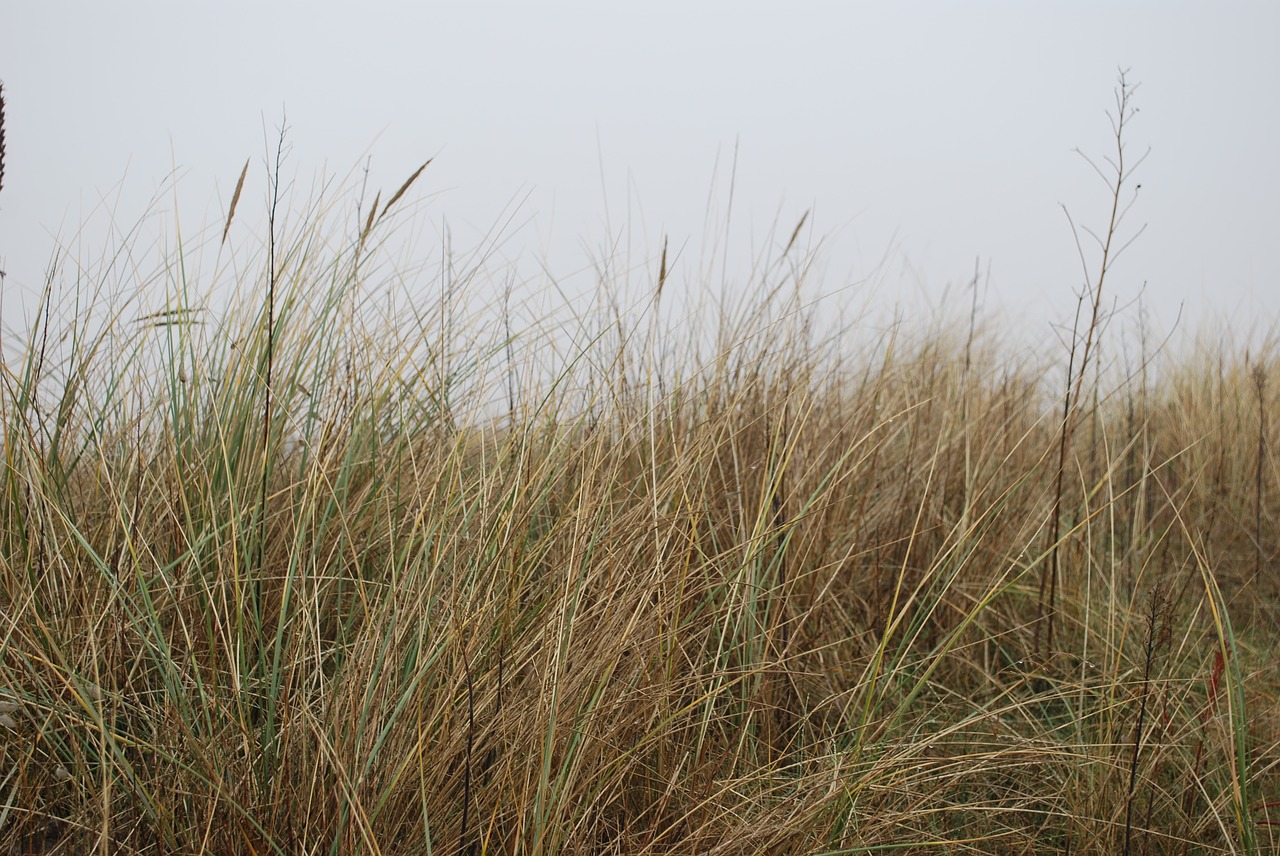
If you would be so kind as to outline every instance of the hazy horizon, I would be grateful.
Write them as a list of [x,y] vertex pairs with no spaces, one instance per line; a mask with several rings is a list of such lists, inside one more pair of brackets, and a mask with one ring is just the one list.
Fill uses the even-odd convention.
[[1147,227],[1110,274],[1107,301],[1128,306],[1140,295],[1157,324],[1208,318],[1269,328],[1280,315],[1280,264],[1273,238],[1280,226],[1280,169],[1272,153],[1280,112],[1268,84],[1280,78],[1280,64],[1265,42],[1280,29],[1280,10],[1268,4],[982,5],[813,3],[780,15],[763,3],[651,4],[614,8],[596,4],[368,4],[354,16],[336,2],[167,7],[159,17],[148,3],[31,5],[0,12],[0,75],[7,98],[8,167],[0,200],[0,269],[6,270],[5,325],[38,292],[58,237],[84,263],[150,210],[131,250],[142,257],[160,236],[219,229],[243,161],[252,163],[238,219],[247,231],[264,206],[267,154],[283,120],[289,127],[286,171],[300,203],[326,178],[349,176],[353,188],[368,164],[369,192],[389,193],[426,158],[435,159],[418,184],[417,259],[430,266],[446,227],[455,246],[472,247],[503,223],[502,261],[530,288],[549,271],[574,295],[590,285],[592,262],[622,250],[638,272],[651,270],[667,236],[674,251],[673,288],[698,288],[711,255],[727,260],[730,288],[762,252],[772,223],[785,239],[806,211],[803,247],[820,247],[821,289],[869,295],[873,304],[950,302],[981,265],[984,307],[1040,326],[1067,318],[1083,276],[1064,207],[1080,226],[1104,227],[1108,192],[1075,148],[1101,163],[1112,151],[1107,120],[1119,69],[1128,67],[1139,110],[1127,139],[1132,155],[1151,154],[1133,180],[1142,187],[1121,237]]

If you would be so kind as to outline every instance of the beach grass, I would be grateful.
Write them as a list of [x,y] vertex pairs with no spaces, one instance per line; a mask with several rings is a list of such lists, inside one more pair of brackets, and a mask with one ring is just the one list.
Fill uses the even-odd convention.
[[1156,347],[1086,315],[1060,346],[1030,348],[969,306],[940,323],[833,321],[830,302],[805,299],[809,261],[789,227],[735,288],[740,298],[663,311],[677,276],[662,244],[639,269],[650,281],[632,295],[605,276],[564,322],[523,315],[483,265],[442,263],[426,289],[380,257],[413,178],[380,208],[321,198],[293,211],[273,180],[268,236],[239,236],[232,204],[205,244],[174,242],[154,276],[122,279],[127,301],[85,266],[57,265],[28,327],[6,333],[0,401],[0,853],[846,854],[883,852],[1280,853],[1280,486],[1275,342],[1240,342],[1208,329],[1196,344]]

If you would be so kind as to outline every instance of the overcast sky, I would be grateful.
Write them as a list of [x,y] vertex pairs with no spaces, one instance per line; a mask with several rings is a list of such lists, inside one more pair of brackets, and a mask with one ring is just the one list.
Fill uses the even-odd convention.
[[169,221],[177,204],[185,230],[220,221],[242,163],[253,158],[245,204],[262,205],[266,142],[287,114],[291,173],[307,188],[318,175],[345,176],[371,158],[370,186],[392,189],[426,157],[437,158],[420,181],[428,235],[448,219],[458,244],[476,240],[518,200],[505,249],[567,276],[630,224],[635,253],[656,255],[664,233],[682,250],[678,276],[694,281],[708,205],[723,219],[730,165],[738,151],[730,254],[746,267],[775,218],[785,239],[804,211],[813,209],[804,241],[822,241],[828,290],[864,281],[881,302],[955,301],[977,258],[991,271],[986,306],[1035,323],[1067,312],[1082,276],[1063,206],[1083,225],[1104,226],[1106,190],[1074,148],[1100,159],[1112,153],[1107,120],[1119,67],[1130,68],[1139,109],[1128,141],[1133,155],[1152,150],[1135,179],[1143,185],[1127,225],[1148,229],[1114,270],[1111,293],[1123,303],[1144,290],[1155,316],[1169,323],[1179,311],[1266,326],[1280,314],[1280,3],[1092,2],[588,2],[244,2],[9,2],[0,7],[0,74],[7,98],[8,168],[0,198],[0,266],[7,271],[5,306],[37,290],[57,237],[68,242],[85,221],[103,227],[102,200],[122,227],[139,218],[176,167],[179,192],[157,206]]

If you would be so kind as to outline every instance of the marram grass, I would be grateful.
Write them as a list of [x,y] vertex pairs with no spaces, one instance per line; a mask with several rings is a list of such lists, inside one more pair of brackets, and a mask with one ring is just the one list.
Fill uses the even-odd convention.
[[[987,852],[1271,853],[1280,851],[1277,400],[1274,350],[1239,354],[1228,346],[1151,356],[1125,379],[1090,373],[1074,414],[1057,544],[1046,543],[1057,483],[1063,354],[1032,355],[978,326],[820,330],[820,311],[800,303],[805,268],[794,240],[753,275],[742,301],[668,325],[656,292],[677,275],[661,262],[651,294],[630,311],[612,283],[568,326],[520,325],[510,304],[468,310],[492,286],[481,263],[390,299],[374,208],[344,236],[319,205],[271,235],[271,264],[238,245],[228,219],[205,292],[194,286],[197,249],[179,245],[124,310],[63,269],[44,299],[56,308],[78,296],[83,313],[40,312],[27,332],[5,338],[0,536],[0,853],[533,854]],[[1051,548],[1060,566],[1052,643],[1045,646],[1039,582]],[[142,295],[162,293],[162,309],[141,311]]]

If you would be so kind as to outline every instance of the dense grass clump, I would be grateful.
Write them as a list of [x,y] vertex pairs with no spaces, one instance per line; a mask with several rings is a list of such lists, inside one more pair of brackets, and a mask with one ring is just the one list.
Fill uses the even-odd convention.
[[[0,478],[0,852],[442,854],[995,852],[1274,853],[1280,846],[1280,674],[1275,351],[1238,353],[1228,346],[1143,357],[1137,371],[1089,371],[1071,405],[1062,469],[1064,353],[1031,353],[975,326],[833,325],[800,299],[806,269],[793,240],[758,268],[742,302],[663,321],[664,258],[651,291],[630,309],[613,283],[568,326],[518,325],[516,306],[472,309],[461,296],[484,292],[484,267],[443,264],[432,298],[395,296],[372,213],[348,240],[334,238],[319,207],[292,228],[274,216],[260,255],[227,244],[204,275],[180,246],[137,295],[168,295],[156,312],[101,300],[103,284],[55,273],[37,320],[6,360],[0,398],[5,463]],[[1050,555],[1057,566],[1052,599],[1042,585]],[[220,309],[211,294],[239,283]]]

